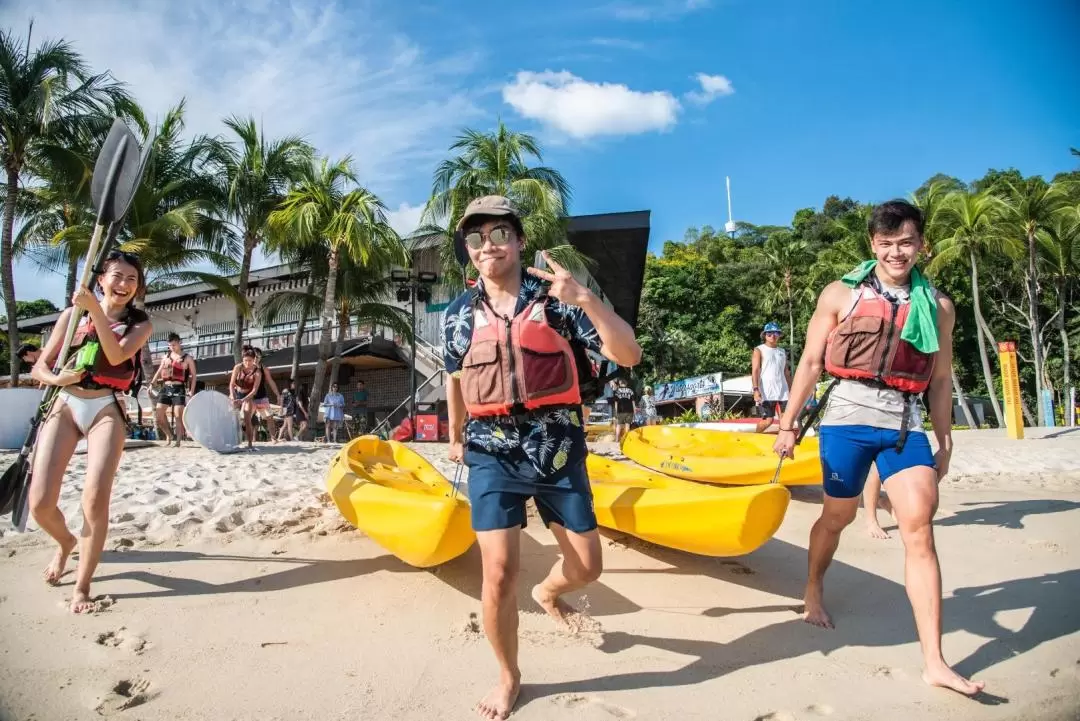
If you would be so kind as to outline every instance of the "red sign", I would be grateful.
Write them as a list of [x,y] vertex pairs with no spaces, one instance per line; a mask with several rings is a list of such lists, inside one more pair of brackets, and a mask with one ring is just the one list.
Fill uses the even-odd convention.
[[417,427],[415,440],[437,442],[439,439],[439,431],[438,416],[434,414],[418,414],[416,417]]
[[998,342],[998,352],[1017,352],[1017,343],[1013,341],[1007,341],[1005,342]]

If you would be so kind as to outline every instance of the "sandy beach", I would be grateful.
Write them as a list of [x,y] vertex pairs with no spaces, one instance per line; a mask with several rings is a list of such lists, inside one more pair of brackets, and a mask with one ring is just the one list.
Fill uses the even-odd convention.
[[[1029,439],[1012,443],[999,431],[957,432],[951,475],[942,483],[937,539],[944,574],[944,653],[961,671],[986,681],[988,693],[975,701],[926,687],[920,679],[920,653],[903,585],[903,548],[894,527],[885,542],[868,538],[860,517],[845,535],[827,579],[826,598],[838,626],[832,632],[802,624],[800,612],[808,532],[819,511],[820,490],[799,488],[777,537],[751,555],[725,560],[691,556],[604,531],[605,572],[599,581],[569,600],[580,612],[573,635],[557,628],[528,600],[528,591],[557,559],[557,546],[538,520],[531,521],[523,542],[521,653],[525,686],[515,719],[732,719],[736,721],[811,721],[817,719],[1076,719],[1080,707],[1080,431],[1029,430]],[[0,529],[0,720],[43,721],[102,718],[181,721],[192,719],[468,719],[497,669],[479,625],[480,564],[477,550],[429,572],[408,568],[347,525],[327,498],[322,483],[335,449],[297,442],[223,457],[194,446],[131,448],[123,459],[113,496],[110,537],[93,589],[100,612],[79,618],[67,612],[75,562],[57,589],[45,585],[40,576],[53,551],[40,531],[16,534],[5,517]],[[74,457],[60,504],[75,531],[85,456]],[[449,475],[443,445],[416,444]],[[617,453],[613,444],[594,444],[595,453]]]

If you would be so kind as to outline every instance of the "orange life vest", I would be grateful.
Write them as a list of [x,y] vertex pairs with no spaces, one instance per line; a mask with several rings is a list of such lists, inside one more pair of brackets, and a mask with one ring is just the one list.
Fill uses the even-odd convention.
[[[132,387],[139,369],[140,352],[118,365],[114,365],[109,362],[98,340],[98,333],[90,317],[84,317],[77,327],[71,346],[75,367],[84,368],[89,372],[76,384],[81,387],[93,390],[107,388],[124,392]],[[119,341],[135,325],[149,319],[144,312],[129,308],[125,318],[111,324],[110,329]]]
[[918,394],[926,391],[931,380],[936,354],[923,353],[900,337],[910,312],[910,304],[891,300],[869,284],[853,289],[857,296],[851,311],[829,335],[825,356],[825,370],[836,378],[873,382],[907,393]]
[[166,382],[186,382],[188,375],[188,370],[186,365],[187,353],[182,353],[179,360],[174,360],[170,350],[167,355],[168,361],[168,377],[162,379]]
[[498,315],[484,300],[477,298],[473,304],[473,328],[470,346],[462,362],[461,384],[467,411],[473,418],[511,416],[523,409],[528,411],[561,407],[579,407],[582,402],[574,353],[570,342],[548,323],[545,310],[548,298],[542,295],[527,305],[522,312],[513,318]]

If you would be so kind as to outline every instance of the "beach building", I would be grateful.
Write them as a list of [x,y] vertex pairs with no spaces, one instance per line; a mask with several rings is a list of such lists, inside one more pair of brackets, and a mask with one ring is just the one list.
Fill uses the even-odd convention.
[[[235,305],[212,286],[196,283],[148,294],[144,302],[155,328],[148,347],[153,362],[167,352],[167,337],[174,332],[180,335],[185,350],[197,359],[199,381],[204,388],[226,391],[234,361]],[[649,210],[569,217],[567,240],[595,263],[581,278],[626,320],[636,326],[649,237]],[[388,416],[393,424],[407,415],[412,351],[407,340],[380,326],[351,326],[343,329],[339,356],[333,344],[331,361],[338,360],[337,383],[349,403],[360,380],[366,385],[369,429]],[[298,313],[279,315],[271,325],[259,322],[259,310],[275,293],[306,288],[306,276],[284,264],[251,271],[247,296],[253,311],[243,330],[243,342],[264,349],[264,362],[280,387],[287,383],[297,347]],[[451,299],[449,290],[438,282],[430,288],[430,299],[417,302],[415,367],[418,402],[439,403],[443,385],[441,335],[443,313]],[[298,385],[310,388],[318,360],[320,325],[317,315],[307,319],[298,344],[299,362]],[[413,274],[441,272],[437,241],[410,241]],[[49,335],[59,314],[51,314],[19,321],[20,332]],[[385,301],[411,313],[410,294],[393,292]],[[335,318],[331,337],[337,341],[339,329]],[[0,386],[8,385],[8,376],[2,376]]]

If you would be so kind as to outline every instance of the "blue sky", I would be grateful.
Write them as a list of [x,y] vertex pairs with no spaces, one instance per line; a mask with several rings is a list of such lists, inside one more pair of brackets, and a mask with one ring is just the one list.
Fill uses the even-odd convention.
[[[1050,175],[1080,165],[1067,149],[1080,146],[1080,10],[1073,0],[959,2],[922,0],[890,5],[852,1],[668,0],[504,2],[343,2],[336,5],[280,0],[195,1],[169,6],[149,0],[7,0],[0,9],[0,25],[22,32],[33,13],[36,37],[67,37],[97,69],[109,68],[132,89],[154,119],[186,96],[190,131],[216,133],[225,114],[255,114],[272,134],[301,133],[334,157],[352,152],[364,182],[384,198],[399,229],[408,231],[430,189],[432,171],[461,127],[491,128],[498,118],[543,140],[546,163],[562,171],[574,188],[574,214],[650,209],[653,249],[692,226],[724,224],[724,175],[731,176],[736,220],[785,224],[799,207],[819,207],[829,193],[871,202],[908,193],[936,171],[972,180],[991,167],[1016,167],[1026,174]],[[42,276],[24,263],[16,270],[17,296],[59,298],[63,278]]]

